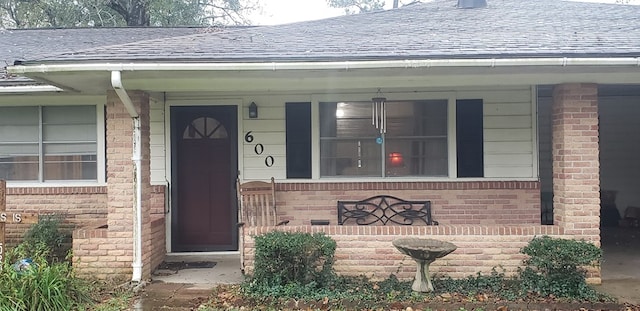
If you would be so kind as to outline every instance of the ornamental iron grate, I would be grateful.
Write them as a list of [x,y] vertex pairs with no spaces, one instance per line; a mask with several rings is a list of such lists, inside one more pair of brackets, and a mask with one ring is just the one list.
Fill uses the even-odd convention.
[[338,225],[350,224],[363,225],[387,225],[388,223],[398,225],[438,225],[438,222],[432,219],[430,201],[408,201],[393,196],[385,195],[381,195],[358,201],[338,201]]

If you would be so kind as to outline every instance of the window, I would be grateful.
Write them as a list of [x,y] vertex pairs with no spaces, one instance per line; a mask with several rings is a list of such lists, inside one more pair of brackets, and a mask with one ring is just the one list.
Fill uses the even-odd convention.
[[97,180],[97,115],[95,106],[54,106],[40,107],[0,107],[0,179],[22,181]]
[[370,176],[383,177],[406,176],[448,176],[448,125],[447,118],[448,100],[442,100],[400,101],[386,103],[386,132],[382,133],[372,124],[373,114],[371,102],[348,102],[320,103],[320,175],[324,177],[345,176]]

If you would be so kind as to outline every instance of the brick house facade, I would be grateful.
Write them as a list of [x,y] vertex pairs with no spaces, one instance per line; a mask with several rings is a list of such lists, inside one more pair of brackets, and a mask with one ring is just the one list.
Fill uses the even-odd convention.
[[[543,235],[586,240],[600,246],[600,194],[599,89],[611,85],[640,86],[637,59],[628,57],[630,49],[640,54],[640,45],[618,52],[620,38],[640,37],[638,30],[621,29],[616,20],[634,21],[640,10],[634,7],[548,0],[544,5],[512,0],[492,0],[486,9],[460,10],[441,0],[400,9],[282,26],[243,28],[62,53],[7,67],[10,73],[49,82],[84,94],[47,93],[56,105],[90,94],[98,98],[97,108],[98,130],[96,167],[98,177],[84,183],[8,182],[7,210],[64,214],[73,232],[73,261],[80,274],[104,278],[132,276],[139,267],[142,279],[147,279],[169,252],[242,250],[245,270],[252,271],[255,235],[274,230],[325,232],[337,241],[336,268],[339,273],[383,278],[392,272],[403,278],[412,278],[414,265],[392,247],[391,240],[403,236],[428,236],[458,244],[458,250],[435,263],[432,271],[462,277],[501,266],[512,274],[522,262],[521,248],[535,236]],[[385,133],[373,134],[367,109],[380,92],[393,104],[396,129],[409,122],[432,125],[437,133],[402,139],[437,141],[427,149],[438,155],[419,154],[431,169],[392,175],[384,171],[387,142]],[[337,200],[361,200],[381,193],[409,200],[429,200],[437,226],[337,226]],[[279,227],[237,227],[236,178],[240,181],[276,179],[277,216],[289,224]],[[472,177],[459,175],[457,159],[464,143],[456,135],[468,124],[458,120],[457,110],[466,100],[478,103],[480,172]],[[539,88],[552,87],[550,122],[550,177],[542,181]],[[335,133],[339,107],[352,108],[364,130],[344,139]],[[188,238],[199,234],[188,230],[218,219],[205,230],[223,226],[224,241],[205,241],[193,248]],[[290,122],[302,118],[308,152],[292,154]],[[597,23],[609,35],[600,37],[596,52],[590,40],[564,40]],[[541,203],[544,191],[553,191],[553,225],[541,225]],[[478,45],[462,35],[482,20],[490,28],[474,35],[488,46]],[[184,218],[191,195],[207,202],[204,209]],[[23,105],[21,96],[0,96],[0,109]],[[25,229],[24,225],[7,225],[9,243],[16,243]],[[190,149],[198,138],[221,139],[215,148]],[[290,172],[292,158],[304,160],[302,177]],[[576,13],[604,11],[612,18],[609,24],[599,16],[583,16]],[[599,268],[592,270],[589,281],[600,282]],[[330,220],[328,226],[311,226],[311,220]],[[214,158],[221,145],[229,158]],[[288,115],[291,108],[303,107],[301,115]],[[532,29],[521,20],[535,21],[541,28]],[[374,159],[369,171],[359,162]],[[250,106],[259,108],[254,117],[248,114]],[[129,98],[137,116],[126,109]],[[559,20],[564,21],[562,30],[552,27]],[[352,142],[350,151],[338,142]],[[419,111],[427,122],[416,122]],[[369,42],[388,42],[373,47]],[[135,132],[142,138],[136,146]],[[140,159],[133,153],[140,146]],[[440,31],[425,32],[430,26]],[[211,237],[211,230],[199,235]]]
[[[514,273],[524,257],[518,251],[534,236],[541,235],[585,239],[599,244],[598,148],[597,86],[592,84],[563,84],[555,87],[553,106],[555,225],[549,226],[540,225],[540,191],[538,182],[435,182],[277,183],[278,214],[281,219],[290,221],[287,227],[276,229],[307,232],[325,232],[338,241],[336,268],[341,273],[382,277],[392,272],[409,279],[413,265],[406,263],[407,259],[391,247],[390,241],[400,236],[428,236],[452,242],[460,247],[457,251],[434,265],[434,269],[455,277],[461,277],[478,272],[490,272],[496,265]],[[125,276],[131,273],[133,241],[132,205],[134,186],[134,167],[128,162],[132,151],[131,118],[112,92],[107,105],[107,174],[110,184],[106,187],[47,188],[10,188],[8,194],[8,209],[13,210],[25,205],[34,206],[27,211],[66,211],[73,222],[92,226],[75,230],[73,238],[74,263],[82,274],[102,277]],[[436,227],[373,226],[308,226],[311,219],[336,219],[335,200],[356,200],[383,193],[407,199],[428,199],[432,201],[434,218],[441,223]],[[143,174],[147,180],[144,190],[143,254],[144,276],[148,278],[152,270],[163,260],[165,253],[165,187],[151,186],[148,181],[150,171],[148,165]],[[257,227],[244,230],[245,267],[251,272],[254,236],[277,228]],[[131,93],[140,110],[148,109],[148,97],[143,93]],[[17,238],[22,229],[16,225],[9,229],[9,237]],[[71,211],[64,208],[69,205],[86,207]],[[599,274],[594,270],[591,282],[598,282]]]

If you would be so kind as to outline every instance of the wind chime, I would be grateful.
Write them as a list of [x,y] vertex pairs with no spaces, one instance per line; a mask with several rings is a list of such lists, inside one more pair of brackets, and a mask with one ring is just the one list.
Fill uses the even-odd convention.
[[372,98],[372,124],[379,130],[380,134],[386,133],[386,98],[382,96],[380,89],[379,88],[376,97]]
[[[372,97],[372,125],[374,125],[381,135],[381,136],[376,139],[380,145],[382,142],[382,135],[386,133],[387,129],[387,120],[386,103],[387,99],[383,95],[379,88],[376,97]],[[388,154],[388,162],[391,167],[400,167],[404,166],[404,160],[403,156],[401,152],[392,152]]]

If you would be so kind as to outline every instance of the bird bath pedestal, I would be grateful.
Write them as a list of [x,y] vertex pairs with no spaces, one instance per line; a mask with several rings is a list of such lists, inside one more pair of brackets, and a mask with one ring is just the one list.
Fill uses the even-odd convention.
[[417,264],[417,269],[415,279],[412,288],[413,291],[422,292],[432,292],[434,290],[429,273],[429,265],[437,259],[445,256],[457,249],[457,246],[451,243],[434,239],[412,238],[401,238],[392,241],[392,243],[400,252],[413,258]]

